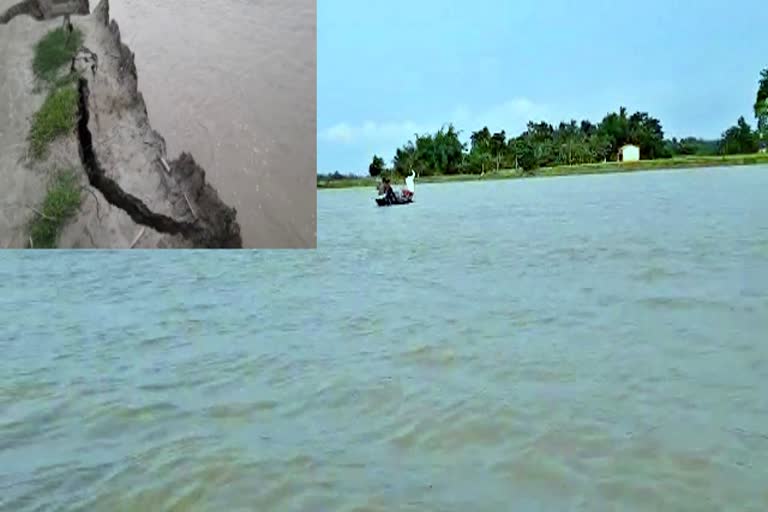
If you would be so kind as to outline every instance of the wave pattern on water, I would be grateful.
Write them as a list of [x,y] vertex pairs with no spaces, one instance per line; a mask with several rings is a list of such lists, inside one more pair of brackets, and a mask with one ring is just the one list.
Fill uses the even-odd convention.
[[[644,174],[419,187],[419,202],[402,209],[376,209],[365,190],[320,193],[320,250],[308,252],[60,252],[54,257],[33,252],[5,253],[0,261],[0,510],[298,510],[541,510],[765,510],[768,457],[768,287],[761,286],[768,264],[759,251],[768,243],[768,201],[744,202],[744,190],[768,190],[767,169]],[[672,200],[662,214],[650,208],[660,179]]]

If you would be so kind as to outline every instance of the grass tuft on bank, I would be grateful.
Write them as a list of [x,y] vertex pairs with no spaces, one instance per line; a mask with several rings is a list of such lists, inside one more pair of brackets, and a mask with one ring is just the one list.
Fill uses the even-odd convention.
[[30,146],[30,153],[33,158],[40,159],[46,156],[49,144],[56,138],[73,132],[77,117],[77,92],[73,86],[66,86],[50,92],[39,111],[34,116],[28,138]]
[[72,169],[58,172],[53,175],[40,211],[35,211],[35,218],[30,227],[30,237],[33,248],[56,248],[58,237],[65,222],[73,216],[80,206],[81,202],[81,188],[75,173]]
[[74,27],[71,33],[62,26],[51,31],[40,40],[35,47],[32,67],[36,78],[50,83],[55,81],[61,68],[70,62],[82,44],[83,40],[83,33],[78,29]]

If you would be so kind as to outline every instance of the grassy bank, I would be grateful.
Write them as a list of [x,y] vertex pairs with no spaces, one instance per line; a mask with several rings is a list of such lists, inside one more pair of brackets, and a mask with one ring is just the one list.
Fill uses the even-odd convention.
[[[501,170],[497,172],[488,172],[483,175],[473,174],[444,175],[428,176],[418,178],[418,183],[437,183],[521,178],[532,177],[562,176],[640,171],[722,166],[730,166],[768,164],[768,154],[764,153],[757,154],[717,156],[683,157],[622,163],[614,162],[540,168],[527,175],[515,170]],[[319,180],[317,185],[319,189],[330,189],[360,187],[374,187],[379,179],[364,176],[350,178]]]
[[81,188],[76,174],[71,170],[54,173],[49,186],[45,198],[39,210],[35,210],[35,216],[29,229],[30,244],[32,248],[56,248],[58,237],[64,224],[75,214],[81,203]]
[[44,85],[49,91],[45,101],[40,109],[34,116],[28,137],[31,156],[37,160],[46,156],[48,145],[56,138],[73,132],[76,120],[77,106],[77,94],[73,83],[76,76],[66,68],[82,44],[83,36],[80,30],[72,26],[71,32],[62,26],[47,33],[35,46],[32,64],[32,68],[39,85]]
[[[35,92],[47,90],[46,99],[33,117],[28,136],[29,154],[33,159],[45,159],[50,144],[59,137],[66,137],[74,133],[77,117],[77,91],[74,84],[76,77],[67,67],[82,44],[83,34],[75,27],[70,31],[62,27],[48,32],[35,46],[32,67],[37,83]],[[48,187],[43,202],[37,208],[33,208],[34,216],[29,226],[29,247],[34,248],[56,248],[58,237],[64,225],[80,208],[82,191],[75,169],[50,172]]]
[[34,49],[34,55],[32,65],[33,71],[37,79],[51,84],[57,80],[63,67],[71,61],[83,42],[83,36],[80,30],[73,27],[71,32],[61,27],[47,33],[37,44]]
[[77,93],[73,85],[68,85],[55,90],[51,91],[40,109],[34,116],[28,137],[30,154],[33,158],[38,159],[45,157],[50,143],[58,137],[68,135],[74,131],[77,114]]

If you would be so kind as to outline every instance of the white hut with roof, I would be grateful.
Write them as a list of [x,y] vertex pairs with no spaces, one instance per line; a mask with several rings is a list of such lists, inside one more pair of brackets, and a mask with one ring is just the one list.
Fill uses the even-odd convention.
[[637,145],[631,144],[624,144],[618,151],[618,161],[621,162],[640,161],[640,149]]

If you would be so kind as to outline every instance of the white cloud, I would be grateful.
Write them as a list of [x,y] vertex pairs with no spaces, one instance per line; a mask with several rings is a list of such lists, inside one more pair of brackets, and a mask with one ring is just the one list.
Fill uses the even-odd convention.
[[538,104],[526,98],[514,98],[481,111],[474,112],[465,106],[461,105],[455,108],[448,119],[438,120],[428,123],[418,123],[411,120],[382,122],[368,121],[357,124],[341,122],[331,126],[320,132],[320,139],[339,144],[385,145],[392,143],[399,145],[413,138],[415,133],[432,133],[448,122],[452,123],[460,130],[465,130],[465,135],[469,134],[468,130],[475,130],[487,125],[491,130],[506,130],[510,132],[523,131],[528,121],[543,118],[548,112],[546,106]]
[[320,138],[327,141],[342,144],[362,143],[369,142],[379,143],[410,138],[416,133],[420,133],[432,130],[409,120],[400,122],[379,122],[369,121],[356,125],[345,122],[338,123],[320,132]]
[[352,142],[355,134],[354,133],[354,128],[347,123],[341,122],[329,128],[323,132],[322,137],[329,141],[339,143],[348,143]]
[[[486,126],[492,131],[506,130],[508,135],[516,135],[525,130],[528,121],[546,119],[552,110],[549,106],[537,103],[527,98],[517,97],[483,109],[473,110],[464,105],[459,105],[443,119],[434,119],[429,122],[417,122],[410,120],[377,122],[369,120],[361,123],[340,122],[319,131],[318,139],[331,145],[327,149],[329,157],[331,152],[340,157],[339,151],[348,156],[340,158],[351,163],[332,165],[328,168],[341,168],[366,169],[371,155],[376,154],[382,156],[389,162],[396,149],[414,138],[414,134],[433,133],[449,122],[461,131],[462,140],[468,141],[471,132]],[[319,149],[323,160],[323,149]]]

